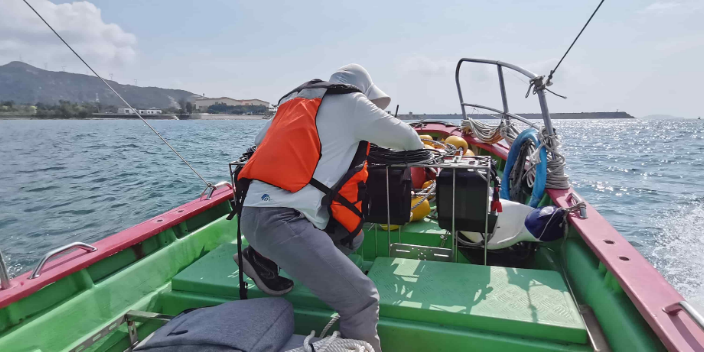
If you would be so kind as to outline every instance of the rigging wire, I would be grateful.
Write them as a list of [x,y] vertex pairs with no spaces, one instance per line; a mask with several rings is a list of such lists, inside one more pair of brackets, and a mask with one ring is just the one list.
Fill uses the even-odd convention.
[[187,160],[176,151],[151,125],[143,118],[139,112],[135,109],[114,89],[76,52],[36,10],[27,0],[22,1],[41,19],[62,42],[85,64],[87,68],[109,88],[117,97],[141,119],[143,123],[147,125],[177,156],[204,182],[207,188],[212,188],[213,186],[210,182],[206,181],[190,164]]
[[550,86],[553,75],[572,48],[576,42],[580,37],[602,5],[605,0],[601,0],[599,4],[594,11],[578,34],[569,47],[557,64],[554,69],[550,71],[545,86]]

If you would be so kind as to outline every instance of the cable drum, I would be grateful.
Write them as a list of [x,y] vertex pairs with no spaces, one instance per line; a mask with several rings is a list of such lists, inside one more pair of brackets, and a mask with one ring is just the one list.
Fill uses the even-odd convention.
[[[423,149],[404,151],[396,151],[373,144],[371,144],[369,154],[367,160],[369,164],[384,165],[396,165],[420,163],[433,164],[439,163],[446,152],[430,149]],[[443,143],[433,141],[436,143]]]

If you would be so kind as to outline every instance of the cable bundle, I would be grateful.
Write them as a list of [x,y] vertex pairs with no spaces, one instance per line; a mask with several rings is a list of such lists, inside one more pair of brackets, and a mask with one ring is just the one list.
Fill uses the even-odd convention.
[[367,161],[371,164],[392,165],[418,163],[424,163],[433,164],[437,163],[441,160],[443,153],[439,151],[430,149],[422,149],[406,151],[396,151],[371,144]]

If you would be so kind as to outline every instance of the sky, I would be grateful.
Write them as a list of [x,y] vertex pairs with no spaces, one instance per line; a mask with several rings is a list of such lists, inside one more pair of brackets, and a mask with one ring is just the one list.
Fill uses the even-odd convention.
[[[291,89],[312,78],[327,79],[335,69],[349,63],[359,63],[369,71],[376,85],[392,97],[391,110],[399,103],[401,113],[461,113],[453,74],[458,60],[463,57],[499,60],[521,66],[535,73],[547,76],[598,4],[599,0],[389,1],[191,1],[177,0],[68,2],[40,0],[28,0],[99,73],[120,83],[183,89],[210,97],[259,98],[273,103]],[[550,112],[625,111],[633,115],[666,114],[690,118],[704,115],[702,104],[704,73],[700,66],[704,59],[704,0],[607,0],[556,73],[551,89],[569,98],[548,97]],[[21,0],[0,0],[0,65],[19,60],[48,70],[88,73],[82,65]],[[501,108],[501,102],[496,68],[488,65],[464,65],[460,76],[465,101]],[[507,71],[508,104],[511,112],[539,112],[537,97],[524,97],[528,86],[525,76]]]

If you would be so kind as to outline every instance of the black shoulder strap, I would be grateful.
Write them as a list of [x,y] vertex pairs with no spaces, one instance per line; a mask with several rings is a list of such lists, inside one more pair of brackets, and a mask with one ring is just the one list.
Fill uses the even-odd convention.
[[362,93],[357,87],[348,84],[344,84],[332,83],[318,79],[314,79],[304,83],[286,94],[279,100],[278,104],[280,104],[283,99],[292,94],[297,93],[305,89],[317,89],[322,88],[327,89],[326,94],[346,94],[358,92]]
[[339,196],[339,193],[335,192],[331,189],[319,181],[314,178],[308,183],[322,192],[327,196],[331,197],[331,199],[339,202],[351,211],[356,215],[363,218],[363,215],[350,201],[343,197]]

